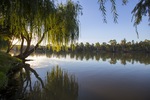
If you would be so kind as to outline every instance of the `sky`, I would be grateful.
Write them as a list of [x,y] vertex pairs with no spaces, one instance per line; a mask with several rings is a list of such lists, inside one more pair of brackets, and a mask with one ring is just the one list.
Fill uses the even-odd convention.
[[[148,21],[148,17],[144,17],[142,21],[138,26],[139,38],[137,38],[137,34],[136,33],[135,28],[133,25],[134,22],[132,21],[131,23],[132,16],[131,12],[139,0],[129,0],[128,4],[125,6],[122,5],[122,0],[116,0],[117,11],[119,15],[118,18],[118,22],[116,25],[113,21],[113,16],[111,12],[111,3],[109,2],[106,3],[107,17],[107,23],[105,23],[104,24],[102,15],[99,9],[99,7],[98,0],[72,0],[75,2],[79,1],[79,4],[82,6],[83,10],[82,8],[83,15],[81,16],[79,16],[80,26],[80,36],[78,42],[82,42],[85,43],[87,42],[92,43],[101,42],[99,43],[106,42],[108,43],[110,39],[111,40],[116,39],[118,43],[125,38],[127,41],[131,41],[134,40],[135,42],[138,41],[143,41],[146,39],[150,39],[150,27]],[[58,0],[58,2],[62,1],[63,2],[67,0]]]

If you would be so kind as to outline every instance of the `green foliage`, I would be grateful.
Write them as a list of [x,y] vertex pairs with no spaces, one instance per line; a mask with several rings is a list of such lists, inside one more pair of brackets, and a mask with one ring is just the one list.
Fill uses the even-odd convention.
[[0,89],[2,89],[6,87],[7,85],[8,79],[4,73],[0,71]]
[[8,79],[6,75],[10,69],[14,68],[16,63],[18,63],[22,62],[18,59],[14,57],[12,57],[8,54],[1,52],[0,53],[0,81],[1,79],[0,84],[0,89],[2,85],[3,86],[6,86],[7,84]]
[[7,48],[10,40],[12,39],[13,36],[14,35],[10,33],[8,29],[9,28],[5,28],[0,25],[0,49],[4,50],[5,49]]
[[11,57],[10,55],[2,52],[0,52],[0,89],[6,88],[4,87],[7,86],[8,78],[6,75],[10,69],[14,67],[14,65],[13,64],[21,61],[16,58]]
[[0,4],[0,26],[5,27],[9,26],[9,31],[15,35],[15,37],[20,39],[24,41],[23,39],[25,39],[27,43],[31,44],[31,41],[37,41],[37,45],[39,45],[43,40],[44,39],[48,43],[56,47],[55,49],[59,50],[62,45],[70,43],[68,42],[73,42],[78,39],[79,29],[79,22],[78,17],[77,17],[81,10],[81,6],[77,3],[74,2],[70,0],[67,0],[66,4],[61,4],[55,5],[55,4],[54,0],[33,0],[35,1],[29,0],[2,0]]
[[12,70],[13,69],[21,68],[22,67],[17,65],[20,64],[22,61],[16,58],[11,56],[8,54],[1,52],[0,53],[0,89],[5,89],[6,86],[7,88],[8,80],[9,80],[8,75],[10,71],[13,73]]
[[55,14],[53,16],[52,14],[51,23],[51,29],[48,34],[51,38],[48,39],[52,46],[53,44],[54,46],[54,51],[56,47],[57,52],[58,51],[60,50],[60,46],[67,45],[68,45],[69,41],[71,43],[73,43],[78,39],[79,35],[79,22],[77,18],[78,15],[81,9],[81,6],[78,4],[74,4],[76,3],[69,1],[71,0],[68,0],[66,4],[59,4]]
[[19,63],[22,61],[18,59],[14,57],[13,57],[8,54],[1,52],[0,53],[0,71],[5,72],[3,73],[7,73],[9,69],[14,67],[15,65],[13,64]]
[[0,50],[5,50],[7,47],[7,41],[5,41],[1,36],[0,39]]

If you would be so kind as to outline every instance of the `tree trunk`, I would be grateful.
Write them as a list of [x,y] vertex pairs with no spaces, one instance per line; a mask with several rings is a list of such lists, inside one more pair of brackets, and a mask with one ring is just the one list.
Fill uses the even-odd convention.
[[27,39],[26,42],[27,40],[27,46],[23,54],[23,55],[27,53],[28,51],[29,53],[31,43],[31,39]]
[[42,41],[44,38],[47,31],[45,32],[44,32],[41,38],[35,46],[34,48],[30,49],[31,43],[31,39],[28,40],[29,39],[26,39],[27,41],[27,47],[25,51],[24,52],[23,54],[23,48],[24,38],[22,38],[21,49],[20,50],[20,54],[17,56],[15,57],[18,57],[20,59],[25,60],[25,58],[26,58],[37,49],[39,45]]
[[21,42],[20,55],[24,54],[23,53],[23,49],[24,43],[24,38],[22,34],[21,36],[22,42]]

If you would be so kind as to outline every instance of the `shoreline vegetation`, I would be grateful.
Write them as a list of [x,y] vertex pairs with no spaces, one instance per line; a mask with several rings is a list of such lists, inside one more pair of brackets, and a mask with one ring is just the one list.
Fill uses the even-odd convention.
[[[62,53],[79,53],[83,52],[98,53],[150,53],[150,40],[147,40],[147,39],[143,41],[137,42],[135,43],[134,41],[130,42],[127,42],[126,39],[122,39],[120,43],[117,43],[116,40],[110,40],[109,43],[104,42],[102,43],[96,42],[98,43],[93,44],[93,43],[91,44],[87,42],[86,43],[80,42],[82,43],[71,44],[68,46],[65,45],[59,48],[54,46],[49,45],[49,44],[45,46],[40,46],[34,51],[39,52],[46,52],[44,51],[49,52],[60,53],[64,52]],[[12,48],[12,52],[19,52],[20,48],[20,45],[15,45],[13,49]],[[34,44],[33,46],[32,44],[31,49],[34,48]],[[24,46],[23,48],[25,51],[26,47],[26,46]]]
[[0,81],[1,79],[0,84],[0,89],[5,89],[8,84],[9,78],[10,77],[12,77],[15,72],[16,74],[16,71],[21,69],[20,64],[22,64],[22,61],[19,59],[15,57],[13,57],[10,55],[6,53],[2,52],[0,52]]
[[[23,94],[25,90],[26,91],[27,87],[30,87],[31,89],[31,81],[30,74],[33,73],[39,82],[40,83],[41,83],[42,88],[44,88],[44,84],[42,80],[39,76],[37,72],[33,69],[29,66],[31,65],[24,63],[26,62],[16,57],[12,56],[9,54],[5,53],[1,51],[0,52],[0,81],[1,79],[0,84],[0,97],[1,99],[5,99],[7,100],[7,98],[8,98],[12,100],[16,100],[16,96],[18,96],[15,94],[21,90],[20,89],[25,89],[20,91],[22,92],[21,93]],[[25,87],[22,86],[24,83]]]

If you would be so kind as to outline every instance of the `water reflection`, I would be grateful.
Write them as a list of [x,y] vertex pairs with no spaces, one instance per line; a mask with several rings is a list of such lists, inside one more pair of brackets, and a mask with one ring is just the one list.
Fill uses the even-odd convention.
[[[0,90],[0,100],[15,100],[19,99],[28,100],[77,100],[78,96],[78,84],[76,79],[74,75],[70,75],[66,72],[62,71],[60,67],[57,66],[56,68],[53,68],[51,72],[47,72],[47,74],[46,79],[42,82],[44,82],[44,86],[43,88],[43,84],[40,80],[35,82],[33,86],[33,84],[30,75],[31,71],[25,72],[22,69],[20,72],[16,73],[15,77],[11,78],[9,84],[5,90]],[[27,70],[28,69],[24,70],[27,71]]]
[[32,55],[41,56],[45,56],[46,54],[46,57],[51,58],[55,57],[60,58],[66,58],[68,57],[72,59],[81,60],[81,61],[83,60],[87,60],[87,61],[91,59],[92,60],[100,61],[100,60],[104,61],[108,61],[111,64],[117,64],[115,63],[119,62],[124,65],[126,65],[128,63],[134,64],[136,61],[136,63],[139,62],[139,63],[147,65],[150,64],[150,54],[148,53],[90,53],[86,52],[74,53],[52,53],[49,52],[45,53],[36,53]]
[[36,82],[33,88],[33,91],[31,92],[27,92],[25,98],[28,100],[76,100],[78,96],[78,83],[77,83],[74,75],[68,75],[68,73],[63,71],[57,66],[57,67],[52,69],[52,71],[47,73],[47,76],[45,82],[45,88],[43,89],[41,89],[39,82]]
[[[67,53],[69,54],[63,53],[38,53],[35,55],[41,57],[35,57],[35,61],[29,62],[37,64],[33,66],[43,80],[44,88],[42,88],[42,83],[39,81],[34,83],[32,75],[33,76],[37,74],[32,71],[28,71],[28,68],[25,68],[25,73],[24,71],[20,72],[18,76],[22,76],[23,81],[15,83],[20,85],[15,85],[15,92],[12,93],[12,95],[18,97],[13,99],[12,99],[10,95],[5,96],[9,100],[16,100],[19,97],[28,100],[150,100],[150,95],[149,97],[150,89],[150,67],[143,67],[150,64],[150,59],[149,54],[136,54],[124,53],[120,54],[116,53],[96,53],[92,54],[88,53],[78,53],[80,54],[72,53]],[[66,70],[70,73],[74,73],[74,75],[71,75],[63,71],[58,67],[51,69],[55,65],[51,63],[57,62],[62,69]],[[53,71],[46,74],[49,69]],[[78,79],[78,84],[75,77],[75,75]],[[126,68],[123,66],[127,64]],[[60,58],[59,60],[54,57]],[[28,77],[26,76],[28,72]],[[5,98],[1,100],[6,100]],[[46,67],[42,67],[46,65]],[[34,73],[34,75],[30,73]],[[80,60],[82,61],[75,61]],[[109,62],[110,64],[106,63]],[[19,79],[21,78],[16,78]]]
[[6,86],[2,89],[0,89],[0,100],[15,100],[20,99],[22,94],[23,86],[21,81],[20,72],[16,71],[16,73],[14,73],[8,76],[8,81]]

